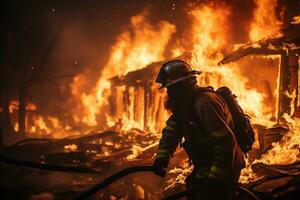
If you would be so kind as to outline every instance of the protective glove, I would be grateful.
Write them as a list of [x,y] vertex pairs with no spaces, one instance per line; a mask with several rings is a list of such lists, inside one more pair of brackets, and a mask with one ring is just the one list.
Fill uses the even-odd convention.
[[162,177],[165,177],[166,172],[166,168],[167,168],[169,162],[169,158],[167,157],[157,157],[154,162],[153,165],[153,166],[155,169],[154,173]]

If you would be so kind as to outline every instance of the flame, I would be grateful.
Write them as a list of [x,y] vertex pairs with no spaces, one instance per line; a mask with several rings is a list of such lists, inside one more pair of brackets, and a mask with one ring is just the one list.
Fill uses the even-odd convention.
[[[129,24],[128,29],[125,30],[117,37],[116,42],[112,47],[110,51],[110,55],[107,63],[101,73],[100,77],[91,93],[87,94],[86,93],[80,94],[76,92],[72,93],[78,96],[79,94],[84,109],[84,113],[77,109],[75,113],[76,119],[89,125],[97,125],[96,116],[101,112],[105,112],[104,108],[108,105],[107,98],[110,94],[111,84],[108,79],[115,76],[125,74],[131,71],[143,68],[150,63],[164,59],[163,55],[166,47],[172,35],[176,30],[175,26],[165,21],[161,21],[157,24],[153,25],[148,21],[149,11],[144,11],[138,15],[132,17]],[[127,120],[126,124],[136,124],[131,117],[123,116],[122,118]],[[77,87],[80,87],[80,82],[76,82],[77,78],[72,87],[74,91],[78,91]],[[111,122],[113,121],[108,119],[106,120]]]
[[256,41],[270,36],[279,34],[279,32],[278,32],[282,25],[282,21],[277,18],[276,14],[277,0],[255,0],[256,6],[257,6],[255,10],[254,11],[254,18],[250,26],[250,30],[249,35],[251,41]]
[[300,24],[300,15],[293,17],[293,22],[292,20],[291,24]]
[[[210,4],[191,8],[193,9],[189,12],[192,22],[192,51],[191,64],[203,73],[199,79],[200,85],[210,85],[216,88],[225,85],[231,89],[235,94],[241,106],[252,118],[252,123],[264,124],[266,126],[270,126],[274,124],[270,119],[272,115],[269,108],[265,104],[265,94],[260,92],[255,88],[251,88],[248,79],[241,75],[238,64],[234,63],[234,64],[219,66],[216,65],[217,60],[221,60],[224,55],[220,52],[226,48],[228,38],[226,27],[231,26],[228,23],[231,12],[230,8],[225,5],[217,4]],[[264,16],[257,15],[251,26],[251,32],[248,34],[251,35],[251,40],[255,40],[260,39],[276,32],[280,24],[277,20],[276,25],[272,24],[268,26],[268,30],[265,35],[260,34],[260,29],[265,27],[260,18]],[[251,168],[251,163],[248,162],[246,167],[242,172],[240,180],[243,183],[256,180],[262,178],[254,174]],[[170,187],[173,187],[175,183],[183,181],[184,172],[170,181]],[[275,149],[271,151],[263,157],[265,163],[268,156],[271,159],[269,154],[274,151],[276,152],[283,148],[280,146],[277,151]],[[258,6],[256,12],[260,12],[260,9],[265,9],[261,6],[266,6],[265,1]],[[289,163],[294,161],[298,154],[294,154],[294,156],[288,157]],[[295,153],[290,149],[284,152]],[[270,59],[277,59],[279,58],[274,56]],[[263,17],[275,17],[267,15]],[[299,140],[294,144],[299,144]],[[286,159],[283,163],[287,163]]]
[[[29,131],[30,132],[36,132],[38,128],[38,130],[49,131],[49,130],[46,125],[42,116],[39,116],[33,119],[35,121],[35,125],[31,124],[28,123],[28,118],[26,118],[25,122],[27,127],[29,126],[31,127],[27,128]],[[19,102],[14,100],[9,103],[9,112],[12,114],[16,113],[18,111],[19,103]],[[33,111],[37,110],[37,106],[34,104],[30,102],[28,102],[25,107],[26,111]],[[13,126],[14,131],[18,132],[19,128],[19,124],[16,119]],[[37,127],[34,126],[38,125],[37,126]]]
[[74,121],[78,123],[83,123],[89,126],[93,126],[97,124],[95,115],[97,110],[91,106],[89,105],[97,105],[96,100],[95,98],[84,93],[86,89],[85,85],[86,85],[88,81],[88,77],[87,77],[83,74],[77,75],[79,76],[74,77],[72,87],[71,85],[71,90],[73,97],[72,101],[78,102],[82,103],[80,104],[71,102],[72,105],[76,105],[73,107],[72,114]]
[[141,186],[137,184],[133,184],[133,188],[134,187],[137,199],[145,199],[145,195],[146,197],[145,192],[145,191]]
[[239,103],[244,110],[248,114],[252,117],[252,123],[258,122],[262,123],[262,119],[263,120],[268,123],[270,116],[271,118],[271,113],[268,113],[269,109],[264,105],[264,101],[265,95],[259,92],[254,88],[249,89],[249,80],[246,78],[240,75],[239,68],[236,66],[224,66],[220,67],[216,66],[207,67],[201,68],[209,77],[209,81],[205,84],[211,85],[216,88],[225,85],[231,89],[237,97]]
[[192,42],[193,46],[191,63],[197,66],[205,66],[215,64],[217,60],[221,60],[223,55],[219,52],[227,43],[227,28],[229,17],[231,13],[230,7],[224,4],[209,4],[207,5],[203,5],[199,7],[195,7],[189,11],[189,15],[192,21]]
[[152,143],[149,145],[145,147],[142,147],[138,145],[133,145],[131,149],[132,154],[129,155],[125,158],[128,160],[133,160],[138,157],[141,153],[149,149],[158,145],[158,142],[153,142],[155,143]]
[[131,71],[143,68],[143,67],[152,62],[157,61],[165,59],[164,58],[163,54],[172,34],[176,31],[175,26],[165,21],[161,21],[156,25],[152,25],[148,20],[149,12],[145,11],[140,14],[132,17],[130,22],[130,26],[132,30],[127,30],[118,36],[116,44],[112,47],[111,54],[107,64],[103,72],[102,71],[102,76],[107,78],[113,76],[125,74]]
[[[74,77],[71,91],[73,98],[71,103],[72,107],[72,116],[75,123],[90,126],[96,126],[105,128],[118,125],[121,126],[120,130],[128,130],[134,127],[143,130],[147,128],[153,132],[159,127],[154,119],[149,118],[146,125],[142,114],[139,116],[134,116],[134,106],[136,99],[132,87],[120,88],[129,94],[129,100],[127,112],[124,112],[117,117],[110,117],[108,106],[112,88],[109,78],[116,76],[124,75],[131,71],[140,69],[153,62],[165,59],[164,55],[167,46],[172,36],[176,29],[174,25],[166,21],[160,21],[156,24],[149,23],[149,11],[147,10],[137,15],[132,17],[127,27],[116,37],[115,44],[111,47],[108,60],[102,70],[98,80],[94,87],[90,88],[89,78],[84,73]],[[216,88],[225,85],[232,89],[237,96],[240,103],[247,113],[259,121],[263,120],[267,122],[270,117],[270,113],[264,104],[265,95],[250,87],[249,80],[240,74],[237,64],[233,64],[224,66],[217,66],[216,64],[223,56],[222,51],[228,47],[231,11],[231,7],[224,3],[210,3],[201,5],[189,4],[187,9],[191,26],[189,32],[188,37],[184,40],[179,40],[190,44],[181,44],[177,42],[177,46],[171,50],[171,54],[175,56],[180,56],[183,52],[191,50],[192,54],[190,59],[190,63],[199,70],[204,72],[202,77],[199,80],[202,85],[211,85]],[[57,121],[43,119],[45,123],[38,117],[31,131],[42,130],[47,132],[52,128],[65,127]],[[260,19],[255,15],[253,23],[251,30],[259,30]],[[269,1],[259,2],[255,13],[260,13],[259,9],[264,9],[265,4]],[[185,49],[184,46],[190,46],[192,49]],[[167,112],[163,112],[163,116],[168,116]],[[276,1],[271,1],[275,5]]]
[[[113,77],[125,75],[129,72],[140,69],[151,63],[167,59],[165,55],[173,35],[176,31],[176,26],[166,21],[160,21],[156,24],[150,23],[148,9],[132,17],[128,25],[117,37],[109,52],[109,56],[105,65],[99,67],[100,74],[96,82],[92,87],[88,76],[82,73],[74,78],[71,87],[72,99],[69,103],[72,107],[72,119],[74,123],[91,127],[115,127],[119,130],[127,131],[133,128],[154,132],[160,126],[158,121],[149,117],[144,121],[145,112],[141,109],[144,105],[137,96],[145,96],[142,92],[136,95],[137,89],[130,86],[113,86],[109,79]],[[187,11],[190,27],[182,40],[177,38],[177,44],[170,52],[173,57],[180,56],[186,52],[191,52],[191,57],[186,59],[195,68],[203,72],[199,79],[200,86],[210,85],[216,88],[226,85],[237,95],[239,103],[252,118],[252,122],[269,126],[274,122],[270,120],[273,111],[265,103],[266,94],[260,92],[249,83],[249,79],[243,75],[237,63],[218,66],[217,62],[223,58],[223,53],[228,49],[230,38],[230,23],[232,15],[231,7],[224,3],[211,3],[194,5],[196,4],[189,3]],[[299,160],[299,143],[300,119],[293,119],[286,115],[284,115],[289,131],[280,142],[274,143],[272,148],[258,160],[254,161],[269,164],[288,164]],[[278,0],[254,0],[257,6],[253,14],[253,20],[250,24],[249,40],[256,41],[269,36],[278,34],[278,30],[282,25],[281,20],[276,15],[275,8]],[[63,123],[59,118],[51,116],[42,116],[36,113],[26,120],[28,132],[33,135],[48,136],[60,138],[74,134],[83,134],[72,130],[72,125]],[[114,89],[127,94],[127,110],[116,117],[111,116],[108,107],[110,98]],[[145,151],[157,145],[157,140],[153,139],[146,144],[132,144],[132,153],[125,158],[128,160],[134,160]],[[183,164],[181,168],[172,169],[169,173],[181,173],[176,178],[169,180],[167,189],[178,183],[183,183],[184,178],[191,170],[190,166]],[[247,166],[242,172],[240,182],[244,183],[258,179],[251,169],[251,163],[247,162]],[[159,121],[164,121],[168,114],[166,111],[161,111],[162,100],[155,99],[150,112],[157,110],[161,113]],[[102,154],[96,154],[102,156],[112,154],[107,147],[121,146],[110,141],[104,141],[106,151]],[[18,108],[18,101],[11,101],[9,107],[9,113],[14,114]],[[77,146],[72,144],[64,147],[66,151],[77,151]],[[38,110],[36,104],[28,103],[26,109],[33,111]],[[157,88],[151,87],[151,92],[158,94]],[[299,16],[296,16],[293,23],[299,23]],[[14,128],[18,131],[18,123],[14,123]],[[141,111],[136,117],[136,109]],[[253,43],[254,46],[259,47],[259,43]],[[91,153],[98,153],[94,149]],[[272,46],[268,48],[276,48]]]
[[192,164],[191,166],[188,160],[184,160],[181,164],[181,166],[173,168],[167,172],[171,174],[176,174],[177,176],[166,181],[168,185],[167,185],[164,190],[166,191],[167,190],[174,187],[178,184],[185,184],[185,180],[188,175],[192,172],[193,168]]
[[228,34],[226,28],[230,26],[229,19],[231,12],[230,8],[224,4],[211,4],[198,7],[196,7],[189,12],[192,19],[192,38],[193,44],[191,64],[204,74],[199,78],[200,85],[210,85],[217,88],[225,85],[231,89],[237,97],[241,105],[248,115],[252,116],[254,123],[256,119],[261,122],[261,120],[268,121],[271,115],[268,111],[269,111],[264,104],[265,95],[250,87],[249,81],[246,77],[242,76],[236,63],[224,66],[217,66],[216,64],[217,60],[221,60],[223,56],[221,52],[222,49],[226,48]]
[[65,152],[74,152],[78,150],[78,146],[75,144],[68,144],[70,145],[65,145],[64,148]]
[[251,168],[252,164],[260,162],[269,165],[286,165],[294,163],[300,160],[300,151],[299,147],[300,141],[300,135],[298,134],[300,130],[300,119],[298,118],[292,119],[288,114],[284,114],[283,118],[286,120],[286,124],[289,131],[285,133],[281,141],[272,144],[272,148],[262,155],[261,159],[257,159],[250,164],[246,158],[246,168],[242,170],[239,182],[246,183],[253,182],[261,178],[255,174]]
[[[78,131],[73,131],[71,127],[68,123],[63,123],[60,118],[48,115],[42,115],[41,113],[37,112],[39,109],[37,105],[29,101],[26,105],[26,116],[25,120],[26,128],[26,134],[31,137],[46,137],[48,136],[54,138],[63,138],[67,136],[76,135],[78,135]],[[13,126],[14,131],[18,133],[19,127],[18,119],[17,117],[18,113],[17,113],[19,105],[18,101],[13,100],[9,102],[9,112],[11,115]]]
[[243,170],[242,168],[241,174],[239,179],[239,183],[246,184],[250,182],[253,182],[258,180],[264,177],[261,176],[258,176],[258,175],[254,173],[251,167],[251,166],[256,162],[258,161],[255,161],[252,163],[251,164],[247,158],[245,159],[246,163],[246,166]]
[[31,127],[29,131],[30,132],[38,132],[42,134],[42,135],[46,135],[51,131],[48,127],[43,117],[39,116],[35,116],[37,117],[33,117],[33,121],[34,123]]
[[19,128],[19,123],[17,122],[15,122],[13,128],[15,132],[18,132]]
[[19,102],[17,101],[10,101],[9,106],[9,113],[11,113],[11,114],[18,110]]
[[271,149],[266,153],[265,153],[259,161],[264,163],[267,164],[276,164],[281,165],[286,164],[290,164],[300,160],[300,151],[299,147],[300,141],[300,137],[299,133],[300,129],[300,119],[298,118],[292,119],[288,114],[284,114],[283,118],[286,120],[288,129],[289,129],[288,133],[285,133],[284,136],[281,141],[272,144],[272,149]]

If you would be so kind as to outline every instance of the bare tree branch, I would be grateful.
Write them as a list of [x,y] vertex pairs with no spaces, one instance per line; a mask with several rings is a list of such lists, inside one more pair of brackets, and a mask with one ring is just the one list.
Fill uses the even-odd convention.
[[36,69],[29,79],[30,82],[34,80],[38,75],[45,67],[45,66],[49,59],[51,53],[54,48],[59,37],[59,33],[57,32],[50,42],[48,46],[41,57],[40,62],[37,66]]
[[10,73],[15,77],[13,78],[17,79],[18,82],[21,81],[21,78],[18,72],[11,67],[10,65],[6,64],[2,65],[7,69],[9,73]]

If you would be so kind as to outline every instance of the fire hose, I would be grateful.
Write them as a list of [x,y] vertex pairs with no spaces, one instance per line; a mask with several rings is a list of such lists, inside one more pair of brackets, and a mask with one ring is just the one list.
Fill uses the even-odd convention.
[[[85,199],[91,196],[107,186],[123,177],[133,173],[140,172],[154,172],[157,170],[152,166],[132,166],[134,167],[129,167],[122,170],[108,177],[102,181],[76,196],[73,200],[78,200]],[[12,164],[44,170],[61,171],[65,172],[84,173],[99,174],[99,171],[97,170],[81,167],[63,166],[47,164],[32,162],[30,161],[20,160],[13,158],[0,155],[0,161]],[[170,196],[163,199],[164,200],[171,200],[180,198],[188,195],[197,191],[200,188],[192,188],[174,194]],[[256,200],[260,200],[257,196],[243,186],[237,185],[237,189],[241,192]]]
[[121,178],[126,176],[132,173],[139,172],[154,172],[155,170],[156,169],[152,166],[132,166],[134,167],[129,167],[122,170],[112,175],[100,182],[90,188],[85,191],[82,192],[72,200],[78,200],[85,199],[91,196],[100,190],[106,187],[110,184],[120,179]]
[[66,166],[50,164],[47,164],[29,161],[25,160],[21,160],[10,157],[4,156],[0,154],[0,160],[1,162],[5,162],[11,164],[27,167],[44,170],[57,171],[67,172],[76,173],[84,173],[95,174],[99,174],[99,170],[84,167]]
[[[132,166],[134,167],[129,167],[122,170],[108,177],[102,181],[96,184],[90,188],[82,192],[73,199],[74,200],[78,200],[85,199],[91,196],[96,193],[100,190],[104,188],[123,177],[124,177],[132,173],[139,172],[154,172],[157,170],[152,166]],[[180,198],[188,195],[189,194],[196,192],[199,188],[195,187],[195,188],[188,189],[174,194],[170,196],[163,199],[164,200],[172,200]],[[244,193],[250,197],[254,200],[259,200],[259,198],[254,194],[250,191],[244,187],[240,185],[237,185],[236,188],[240,193]]]
[[[187,196],[198,191],[199,191],[200,188],[196,187],[194,188],[188,189],[174,194],[162,199],[163,200],[171,200],[178,199],[182,197]],[[236,188],[239,192],[240,193],[242,193],[250,197],[252,198],[250,199],[256,200],[260,200],[256,195],[249,190],[244,187],[240,185],[237,185]]]

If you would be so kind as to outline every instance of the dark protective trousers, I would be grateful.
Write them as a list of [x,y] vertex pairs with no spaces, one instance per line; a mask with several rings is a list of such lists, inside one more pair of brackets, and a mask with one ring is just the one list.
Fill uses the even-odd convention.
[[234,187],[230,184],[219,181],[214,181],[207,178],[199,179],[195,178],[195,173],[193,173],[187,177],[186,182],[186,188],[189,189],[196,188],[198,189],[193,191],[195,192],[188,193],[190,194],[187,196],[188,200],[232,200],[233,198],[234,191]]

